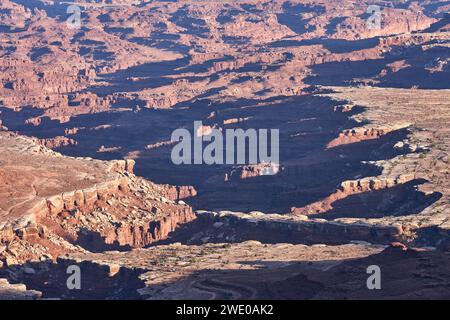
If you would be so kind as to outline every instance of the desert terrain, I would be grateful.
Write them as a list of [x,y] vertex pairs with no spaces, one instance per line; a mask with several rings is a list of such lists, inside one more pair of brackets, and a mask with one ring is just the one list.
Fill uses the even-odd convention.
[[[438,0],[397,1],[359,0],[102,1],[1,0],[0,15],[0,299],[270,299],[450,299],[450,2]],[[264,174],[263,164],[175,164],[171,159],[173,131],[182,128],[193,132],[194,121],[202,121],[202,130],[253,129],[279,129],[280,164],[276,174]],[[70,290],[66,285],[68,266],[78,265],[82,271],[81,290]],[[375,265],[381,269],[381,290],[369,290],[367,267]]]

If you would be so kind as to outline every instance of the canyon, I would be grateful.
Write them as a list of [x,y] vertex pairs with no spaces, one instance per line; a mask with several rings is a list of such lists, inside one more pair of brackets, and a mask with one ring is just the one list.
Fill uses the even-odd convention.
[[[145,1],[81,1],[2,0],[0,7],[0,287],[0,299],[450,299],[450,159],[450,24],[449,1],[317,0]],[[170,138],[180,128],[192,136],[199,134],[193,123],[201,121],[200,135],[231,130],[279,131],[279,160],[274,168],[264,163],[174,163],[172,153],[177,142]],[[378,264],[383,274],[383,290],[367,290],[367,268]],[[67,266],[78,265],[82,271],[82,290],[66,288]],[[368,27],[373,5],[380,10],[380,26]],[[80,17],[66,10],[70,4],[80,9]],[[68,23],[79,17],[79,26]]]

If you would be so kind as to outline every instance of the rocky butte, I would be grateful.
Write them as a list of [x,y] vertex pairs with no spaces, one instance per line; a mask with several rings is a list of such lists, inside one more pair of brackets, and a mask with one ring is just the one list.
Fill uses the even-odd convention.
[[[314,0],[164,1],[74,1],[70,5],[61,1],[1,0],[0,13],[0,299],[418,299],[450,299],[450,164],[449,159],[450,137],[450,26],[448,1]],[[171,154],[178,141],[171,138],[176,129],[203,139],[212,132],[261,132],[278,129],[279,160],[267,175],[267,163],[174,163]],[[78,265],[85,279],[80,290],[69,290],[66,284],[68,266]],[[382,271],[383,290],[368,290],[368,267],[376,264]]]

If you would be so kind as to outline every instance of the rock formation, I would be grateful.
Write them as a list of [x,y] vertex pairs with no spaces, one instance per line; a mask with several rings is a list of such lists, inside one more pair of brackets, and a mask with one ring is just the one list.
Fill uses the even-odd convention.
[[[449,5],[446,1],[320,0],[145,1],[125,0],[75,1],[83,15],[78,27],[67,10],[68,2],[1,0],[0,15],[0,298],[23,299],[55,298],[68,299],[220,299],[449,298],[448,247],[450,237],[449,104],[450,98]],[[269,164],[262,160],[257,164],[175,165],[171,158],[173,131],[183,129],[207,139],[213,129],[279,129],[280,164]],[[89,285],[82,291],[71,291],[64,287],[68,265],[81,265]],[[381,292],[365,290],[368,265],[382,266],[386,285]],[[198,132],[191,132],[194,120],[204,123]]]
[[[36,259],[44,255],[55,258],[65,252],[76,251],[81,249],[102,250],[110,248],[141,247],[165,238],[181,224],[191,221],[196,217],[189,206],[176,204],[180,198],[194,192],[192,188],[184,187],[160,186],[133,175],[134,160],[123,160],[108,162],[82,158],[71,158],[62,156],[38,145],[36,140],[28,139],[5,132],[0,138],[0,147],[2,151],[1,169],[2,181],[6,186],[1,193],[10,193],[10,198],[2,198],[2,221],[0,227],[0,242],[5,248],[0,254],[2,260],[9,266],[31,259]],[[58,170],[65,170],[64,175],[54,175]],[[21,159],[20,166],[16,167],[15,159]],[[13,180],[18,174],[22,180]],[[17,189],[20,182],[21,190]],[[45,178],[49,173],[51,178]]]

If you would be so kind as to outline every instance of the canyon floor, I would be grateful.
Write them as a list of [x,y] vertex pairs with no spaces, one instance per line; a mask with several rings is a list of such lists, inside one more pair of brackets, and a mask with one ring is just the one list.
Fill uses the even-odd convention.
[[[448,1],[315,0],[151,1],[81,1],[1,0],[0,15],[0,299],[450,299],[450,21]],[[171,158],[173,130],[184,128],[193,133],[195,121],[202,121],[204,133],[212,129],[279,129],[280,170],[270,175],[264,174],[265,165],[175,165]],[[68,267],[77,265],[81,271],[81,290],[67,288]],[[369,268],[377,265],[381,273],[381,289],[368,289]],[[379,26],[369,25],[378,18]]]

